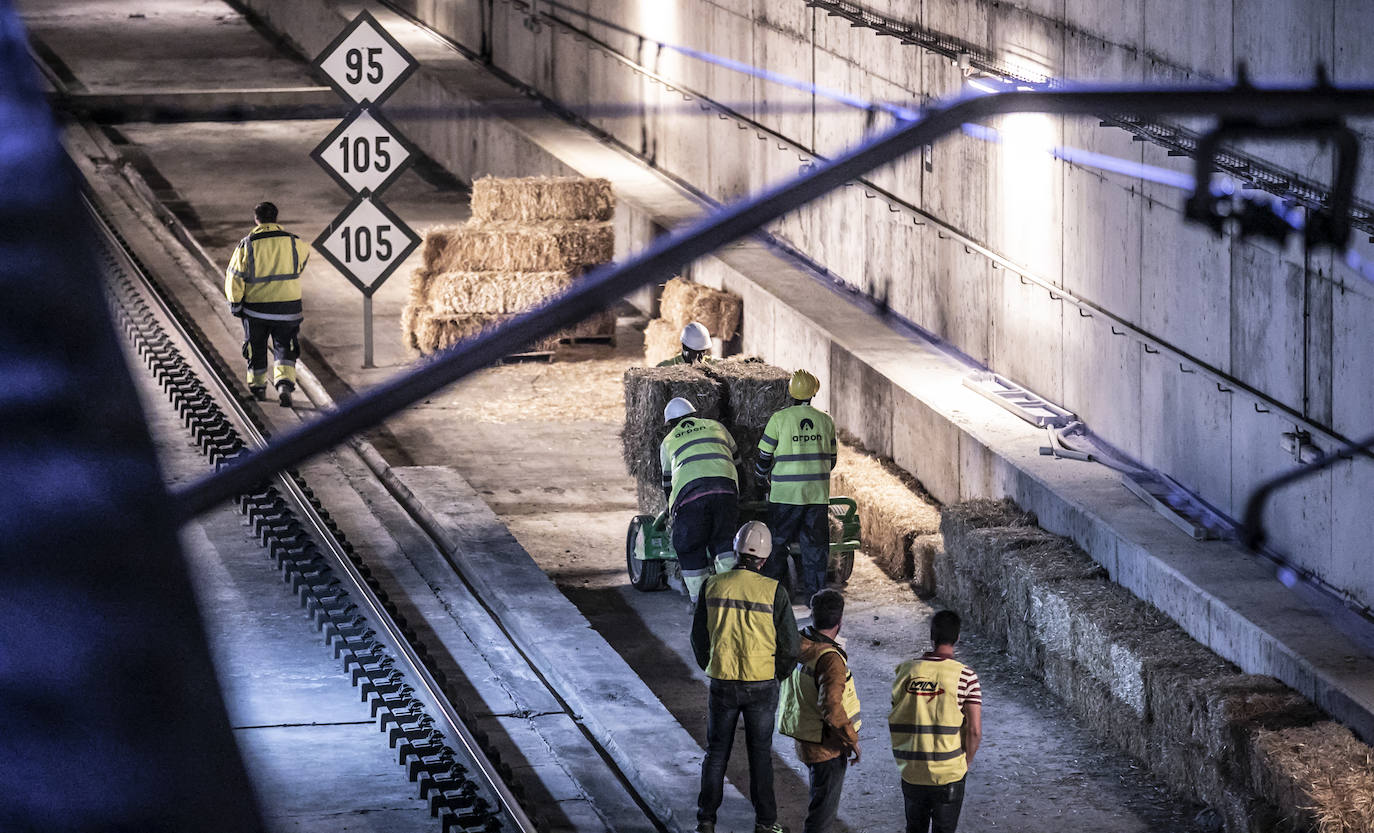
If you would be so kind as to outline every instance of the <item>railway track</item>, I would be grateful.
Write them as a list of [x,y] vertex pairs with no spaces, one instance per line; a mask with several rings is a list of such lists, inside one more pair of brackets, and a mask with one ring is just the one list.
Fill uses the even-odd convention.
[[[532,833],[540,828],[517,800],[518,784],[511,785],[511,773],[463,722],[463,706],[448,695],[444,675],[305,480],[293,470],[235,500],[267,555],[348,674],[404,768],[446,833]],[[87,201],[98,237],[96,252],[116,322],[209,462],[216,466],[265,443],[267,431],[255,408],[235,388],[229,368],[208,348],[203,334],[166,296],[95,204]]]

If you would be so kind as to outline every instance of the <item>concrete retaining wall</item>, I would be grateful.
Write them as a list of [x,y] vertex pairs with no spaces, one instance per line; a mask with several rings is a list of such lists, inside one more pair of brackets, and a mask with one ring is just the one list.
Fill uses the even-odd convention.
[[[1025,146],[1061,143],[1178,171],[1191,164],[1090,121],[1022,115],[996,125],[1015,141],[993,146],[967,136],[948,136],[929,156],[899,161],[872,180],[1026,269],[1113,313],[1303,415],[1300,420],[1219,389],[1214,381],[1113,332],[1108,320],[1088,318],[1017,276],[855,187],[843,189],[775,224],[772,231],[852,286],[890,303],[894,311],[1025,386],[1079,413],[1099,435],[1235,516],[1256,481],[1295,463],[1279,446],[1280,435],[1297,427],[1364,436],[1374,407],[1374,288],[1324,256],[1212,236],[1182,221],[1182,192],[1149,181],[1065,165]],[[1246,60],[1261,80],[1295,81],[1310,77],[1318,61],[1346,81],[1374,78],[1374,51],[1365,35],[1374,12],[1351,0],[1260,0],[1116,4],[1109,12],[1076,0],[1033,3],[869,0],[876,11],[910,19],[1056,77],[1127,82],[1228,78],[1234,60]],[[727,104],[810,151],[829,155],[860,140],[871,127],[864,114],[656,47],[655,39],[710,52],[863,98],[911,104],[961,93],[964,77],[950,62],[789,0],[686,0],[669,6],[622,0],[576,0],[568,5],[647,37],[647,41],[565,10],[560,18],[667,80]],[[493,65],[570,108],[658,167],[716,200],[728,200],[795,173],[806,153],[711,114],[556,26],[527,26],[527,14],[507,0],[495,0],[485,31]],[[1374,603],[1374,577],[1356,545],[1374,535],[1374,516],[1363,509],[1374,478],[1367,469],[1346,477],[1318,477],[1289,491],[1278,507],[1273,544],[1288,556],[1365,604]],[[476,52],[484,42],[476,0],[448,4],[412,0],[407,6],[432,26]],[[1282,166],[1317,179],[1328,175],[1329,158],[1311,148],[1268,146],[1255,149]],[[501,172],[507,167],[479,142],[461,170]],[[512,147],[494,152],[521,160],[520,173],[540,172],[546,164]],[[644,113],[605,115],[604,105],[643,104]],[[1365,164],[1361,192],[1374,193],[1374,166]],[[631,246],[653,232],[643,228],[622,237]],[[755,315],[751,328],[770,326]]]
[[[1302,728],[1306,734],[1321,734],[1325,716],[1300,695],[1270,677],[1243,674],[1183,633],[1175,624],[1110,581],[1105,571],[1072,543],[1035,527],[1034,518],[1003,502],[973,501],[946,508],[942,525],[946,546],[934,563],[942,597],[985,636],[997,642],[1066,702],[1078,718],[1135,758],[1173,788],[1212,807],[1230,832],[1304,830],[1314,827],[1319,814],[1340,818],[1361,800],[1354,796],[1315,796],[1309,793],[1311,773],[1295,771],[1290,758],[1268,751],[1273,733]],[[1368,771],[1369,749],[1344,732],[1347,742],[1326,747],[1329,761],[1323,772]],[[1353,823],[1323,826],[1323,830],[1357,830]]]

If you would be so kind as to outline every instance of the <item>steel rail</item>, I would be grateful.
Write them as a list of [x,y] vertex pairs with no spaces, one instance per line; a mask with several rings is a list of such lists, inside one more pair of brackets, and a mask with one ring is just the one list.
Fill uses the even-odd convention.
[[[316,541],[328,552],[334,570],[346,578],[348,594],[359,602],[366,618],[374,625],[377,637],[392,653],[408,682],[412,684],[423,703],[437,714],[436,726],[453,749],[462,751],[476,767],[491,796],[520,833],[536,833],[537,828],[524,811],[457,712],[447,695],[364,577],[294,478],[282,470],[275,473],[275,486],[288,498]],[[202,347],[138,262],[130,256],[124,243],[87,196],[82,198],[97,230],[124,262],[125,267],[141,284],[146,294],[186,348],[185,353],[201,368],[199,375],[211,385],[221,402],[227,405],[242,434],[253,444],[263,448],[269,443],[240,401],[232,383],[224,379]]]
[[282,436],[257,452],[241,456],[217,472],[174,492],[175,512],[184,521],[337,444],[457,380],[602,309],[641,286],[670,277],[683,266],[753,232],[782,215],[969,122],[977,123],[998,115],[1029,112],[1087,114],[1105,111],[1127,111],[1144,116],[1169,114],[1261,119],[1278,112],[1286,119],[1327,119],[1353,115],[1374,115],[1374,88],[1296,87],[1118,87],[1012,92],[963,99],[945,108],[930,111],[921,119],[895,128],[865,144],[783,184],[727,206],[687,228],[666,235],[625,263],[598,268],[567,293],[472,341],[446,351],[415,370],[392,379],[342,404],[339,409]]

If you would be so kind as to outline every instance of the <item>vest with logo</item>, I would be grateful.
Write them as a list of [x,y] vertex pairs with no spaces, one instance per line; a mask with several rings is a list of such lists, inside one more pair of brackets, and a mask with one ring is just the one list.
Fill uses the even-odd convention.
[[714,680],[754,682],[774,679],[777,636],[773,614],[773,607],[778,585],[776,581],[744,568],[737,568],[711,577],[704,587],[702,599],[707,608],[707,626],[710,637],[710,657],[706,672]]
[[689,416],[678,423],[663,441],[660,452],[660,459],[665,475],[671,478],[670,506],[674,506],[683,488],[690,483],[701,478],[727,478],[738,486],[737,474],[734,460],[736,449],[733,439],[723,425],[714,420]]
[[251,234],[241,240],[233,254],[226,275],[226,296],[231,303],[241,303],[245,316],[269,320],[297,321],[302,319],[302,296],[299,277],[309,256],[309,249],[299,238],[274,223],[266,223],[255,227]]
[[[780,690],[777,729],[781,734],[810,743],[822,743],[824,722],[820,704],[820,690],[817,678],[817,667],[821,658],[829,653],[841,653],[836,647],[827,646],[804,663],[799,665],[783,683]],[[860,706],[852,674],[848,670],[846,662],[846,676],[842,702],[844,710],[856,731],[860,728],[861,722],[859,718]]]
[[[796,505],[828,504],[830,496],[830,472],[836,449],[834,422],[827,414],[809,405],[800,404],[775,412],[769,420],[759,449],[773,454],[768,501],[774,503]],[[770,448],[770,440],[777,443]]]
[[918,659],[904,663],[898,667],[892,694],[893,707],[889,717],[889,728],[894,756],[903,780],[914,785],[939,786],[955,782],[963,778],[967,771],[961,731],[965,718],[958,702],[958,683],[964,666],[953,659],[933,660]]

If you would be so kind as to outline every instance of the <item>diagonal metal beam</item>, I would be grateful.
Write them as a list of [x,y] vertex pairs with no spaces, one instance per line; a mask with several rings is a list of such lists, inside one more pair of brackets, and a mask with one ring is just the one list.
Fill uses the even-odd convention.
[[1030,112],[1076,114],[1128,112],[1142,116],[1181,115],[1258,118],[1279,112],[1287,119],[1325,119],[1374,114],[1374,88],[1290,87],[1259,88],[1131,87],[1119,86],[1007,93],[965,99],[897,128],[784,184],[726,206],[693,225],[667,235],[624,264],[597,268],[567,293],[470,342],[454,347],[414,370],[390,380],[342,404],[340,408],[286,434],[259,451],[236,458],[217,472],[173,493],[179,518],[188,519],[258,484],[279,471],[305,461],[442,388],[608,306],[638,287],[673,276],[681,267],[755,231],[762,226],[853,179],[960,128],[965,122],[980,122],[997,115]]

